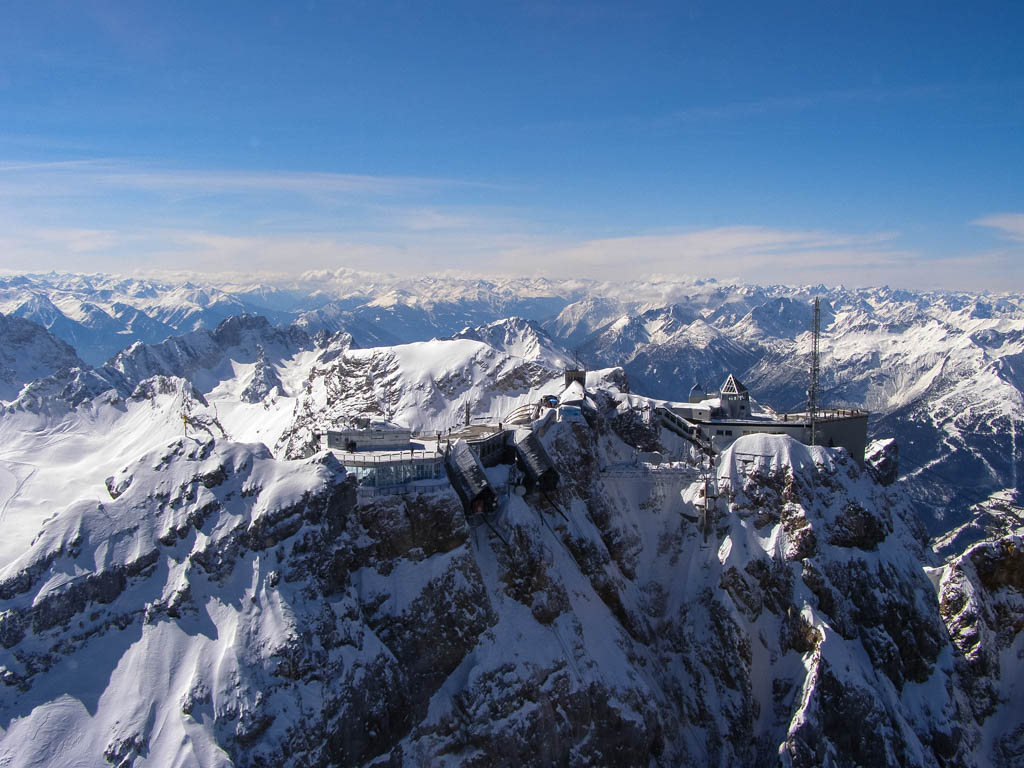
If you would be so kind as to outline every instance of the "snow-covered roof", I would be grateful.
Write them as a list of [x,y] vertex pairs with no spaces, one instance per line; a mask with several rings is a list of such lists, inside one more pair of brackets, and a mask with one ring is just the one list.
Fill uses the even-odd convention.
[[487,480],[485,472],[479,461],[467,442],[463,440],[457,440],[452,446],[447,459],[450,470],[450,480],[462,499],[464,503],[468,504],[475,500],[482,493],[489,490],[493,493]]
[[583,402],[586,398],[586,392],[584,387],[579,381],[573,381],[568,384],[560,395],[560,404],[578,403]]
[[693,419],[710,420],[713,407],[706,402],[700,403],[671,405],[671,410],[683,418]]
[[557,475],[554,465],[535,433],[529,429],[520,429],[515,432],[514,438],[516,451],[526,470],[534,482],[540,481],[543,476],[553,472]]
[[333,429],[329,431],[365,431],[388,432],[397,432],[406,433],[410,432],[409,428],[387,420],[381,417],[368,417],[356,419],[353,424],[347,425],[339,429]]

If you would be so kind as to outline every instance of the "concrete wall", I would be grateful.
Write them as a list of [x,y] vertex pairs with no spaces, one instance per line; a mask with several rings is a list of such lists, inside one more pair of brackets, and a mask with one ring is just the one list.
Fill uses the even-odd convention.
[[856,416],[818,422],[816,444],[828,447],[835,446],[845,448],[851,456],[859,465],[863,466],[867,437],[867,422],[868,418],[866,414],[862,416]]
[[727,418],[749,418],[750,414],[750,402],[749,395],[744,393],[739,395],[729,395],[723,394],[720,396],[721,406]]
[[574,382],[578,382],[584,389],[586,385],[586,371],[578,369],[566,369],[564,372],[564,386],[568,386]]
[[671,406],[670,410],[678,416],[690,420],[708,420],[711,418],[712,410],[710,406],[693,404],[690,407],[677,405]]

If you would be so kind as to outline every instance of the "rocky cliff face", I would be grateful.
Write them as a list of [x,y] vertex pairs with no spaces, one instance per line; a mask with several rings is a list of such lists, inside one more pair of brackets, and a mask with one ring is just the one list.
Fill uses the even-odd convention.
[[[30,547],[0,570],[0,761],[6,764],[223,765],[914,765],[1012,764],[1021,751],[1020,694],[1015,686],[1024,602],[1019,538],[978,547],[934,574],[941,597],[921,566],[930,558],[904,501],[838,452],[802,446],[784,437],[744,437],[720,460],[717,505],[703,527],[700,470],[685,461],[652,465],[634,461],[635,449],[671,451],[668,439],[599,393],[592,424],[548,423],[542,438],[562,477],[555,493],[521,497],[503,490],[505,468],[488,470],[502,500],[493,517],[467,520],[454,492],[383,496],[357,502],[354,484],[328,452],[302,460],[276,459],[263,445],[175,438],[130,460],[102,484],[102,496],[84,497],[42,520]],[[103,406],[146,414],[172,393],[145,403]]]
[[185,440],[147,455],[107,480],[109,499],[78,503],[44,524],[31,549],[0,575],[4,750],[8,764],[68,764],[78,760],[119,764],[333,765],[362,763],[387,750],[425,715],[430,698],[495,620],[467,542],[470,533],[454,493],[416,500],[397,497],[358,508],[352,483],[328,454],[304,463],[276,462],[263,447]]
[[118,353],[105,365],[92,369],[73,356],[66,365],[56,366],[50,375],[33,380],[12,405],[15,409],[44,410],[55,405],[75,407],[111,389],[120,397],[128,396],[144,381],[157,376],[185,378],[201,391],[208,392],[225,382],[238,378],[239,369],[249,371],[238,383],[238,399],[244,402],[258,402],[276,386],[280,390],[283,386],[274,367],[297,355],[317,348],[317,342],[297,327],[275,328],[264,316],[240,315],[227,318],[213,330],[196,331],[155,344],[136,343]]
[[[638,393],[675,400],[685,399],[694,380],[713,390],[729,372],[738,374],[760,403],[783,410],[801,409],[806,401],[811,300],[822,298],[821,397],[826,405],[863,407],[872,411],[872,437],[898,439],[902,461],[898,482],[906,487],[933,536],[941,537],[966,524],[985,531],[980,537],[964,529],[959,540],[972,543],[993,533],[1003,515],[993,496],[1017,497],[1024,459],[1015,438],[1024,415],[1024,310],[1020,296],[874,289],[741,285],[713,281],[655,280],[597,283],[585,280],[429,278],[338,271],[312,274],[283,286],[175,284],[105,275],[0,275],[0,312],[33,320],[75,347],[80,358],[97,367],[121,350],[118,370],[104,367],[36,384],[31,397],[57,391],[79,403],[131,378],[120,395],[127,396],[142,378],[158,374],[192,377],[197,367],[222,380],[233,372],[219,366],[230,361],[253,366],[256,355],[252,340],[262,345],[271,368],[292,367],[299,350],[310,350],[308,337],[347,332],[354,345],[366,348],[446,338],[472,325],[471,336],[530,362],[566,360],[560,343],[579,351],[588,367],[623,366]],[[251,334],[235,347],[187,332],[210,328],[244,312],[264,315],[273,323],[295,323],[283,348],[265,334]],[[9,384],[15,389],[46,370],[46,366]],[[247,397],[276,385],[262,378]],[[537,332],[536,323],[553,335],[549,340]],[[291,389],[287,375],[282,377],[283,392]],[[516,316],[536,325],[529,329]],[[207,395],[204,382],[193,382]]]
[[[821,765],[831,758],[850,765],[938,765],[950,760],[970,764],[971,744],[963,738],[958,701],[950,694],[934,697],[926,711],[913,704],[923,686],[944,691],[953,674],[942,653],[950,648],[931,586],[918,565],[923,548],[905,519],[906,511],[845,459],[780,438],[741,439],[723,459],[719,514],[713,518],[707,541],[692,524],[636,511],[658,508],[657,494],[632,508],[627,499],[637,492],[638,481],[596,477],[564,466],[599,533],[592,584],[636,645],[659,660],[659,685],[684,735],[673,744],[678,761],[694,763]],[[870,724],[852,733],[848,724],[854,720]]]
[[984,746],[994,763],[1007,766],[1019,764],[1024,757],[1024,722],[1020,714],[1024,705],[1024,693],[1021,689],[1021,660],[1024,656],[1024,543],[1019,536],[1011,535],[975,545],[946,564],[935,576],[939,582],[940,609],[956,649],[956,673],[967,698],[974,721],[982,727]]

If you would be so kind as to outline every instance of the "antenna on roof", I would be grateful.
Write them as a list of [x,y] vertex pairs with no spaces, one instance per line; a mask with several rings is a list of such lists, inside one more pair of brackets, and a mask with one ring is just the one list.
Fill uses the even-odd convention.
[[810,385],[808,391],[808,416],[810,424],[810,445],[816,445],[816,424],[819,405],[818,401],[820,365],[819,356],[820,321],[820,298],[816,296],[814,300],[813,313]]

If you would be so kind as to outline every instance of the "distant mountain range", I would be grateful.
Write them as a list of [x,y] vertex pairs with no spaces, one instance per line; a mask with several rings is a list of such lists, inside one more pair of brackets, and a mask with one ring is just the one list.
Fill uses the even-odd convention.
[[[304,286],[189,286],[97,276],[27,276],[4,280],[0,342],[0,765],[595,765],[818,765],[1015,766],[1024,750],[1020,657],[1024,635],[1024,528],[1017,511],[1023,310],[1017,297],[656,282],[611,286],[585,282],[432,280],[423,283],[340,272]],[[529,494],[506,462],[482,470],[498,494],[493,512],[473,516],[445,480],[415,490],[359,489],[336,455],[319,449],[318,432],[379,415],[409,427],[421,444],[470,418],[493,423],[564,389],[563,369],[579,358],[587,365],[587,417],[537,419],[532,434],[559,475],[557,486]],[[824,398],[828,404],[869,406],[875,436],[865,471],[842,450],[803,446],[784,435],[745,435],[717,459],[718,503],[706,511],[703,459],[684,438],[649,419],[659,399],[685,399],[695,379],[711,391],[735,371],[763,404],[786,410],[804,405],[812,297],[822,297]]]
[[[56,338],[12,335],[5,348],[23,350],[24,365],[4,364],[0,383],[9,402],[22,385],[61,368],[79,365],[74,354],[93,367],[112,361],[113,368],[168,372],[206,353],[179,349],[199,342],[188,334],[217,328],[227,317],[261,314],[271,325],[288,326],[295,348],[342,333],[351,349],[385,347],[451,337],[476,340],[518,357],[540,356],[553,365],[565,365],[575,358],[594,368],[622,366],[636,392],[669,400],[684,399],[694,382],[714,391],[729,372],[738,374],[761,404],[785,411],[805,405],[809,365],[811,301],[822,298],[822,400],[826,405],[864,407],[872,411],[871,435],[897,438],[903,478],[927,527],[936,535],[991,518],[991,504],[1017,504],[1023,458],[1016,437],[1024,412],[1024,296],[950,292],[743,285],[707,281],[626,281],[614,284],[581,280],[440,278],[416,279],[339,270],[275,284],[177,283],[102,275],[24,275],[0,278],[0,313],[42,325]],[[162,363],[171,348],[184,358]],[[140,342],[155,351],[131,347]],[[165,341],[185,333],[181,342]]]

